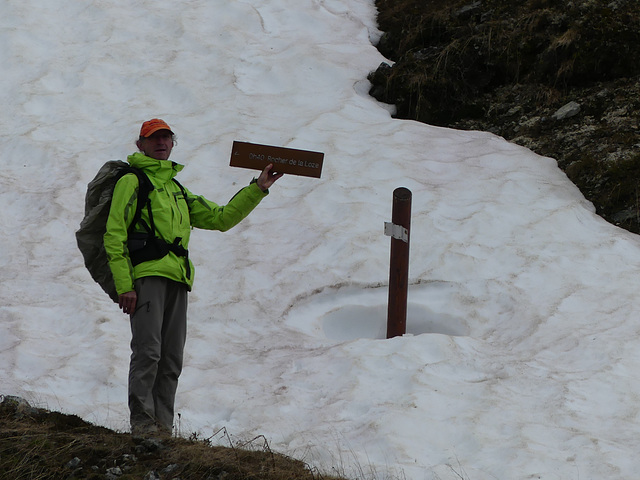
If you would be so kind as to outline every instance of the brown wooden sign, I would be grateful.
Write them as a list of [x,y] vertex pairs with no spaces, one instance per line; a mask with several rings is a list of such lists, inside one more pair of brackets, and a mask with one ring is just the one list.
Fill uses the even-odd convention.
[[281,173],[320,178],[323,163],[324,153],[293,149],[289,148],[271,146],[234,141],[231,156],[230,166],[262,170],[269,164],[273,164],[273,171]]

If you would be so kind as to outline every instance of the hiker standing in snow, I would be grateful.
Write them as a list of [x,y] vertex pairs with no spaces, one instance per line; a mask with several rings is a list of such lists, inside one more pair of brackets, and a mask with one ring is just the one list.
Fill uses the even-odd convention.
[[224,231],[230,229],[246,217],[268,193],[268,188],[283,175],[271,171],[272,165],[267,166],[256,180],[241,190],[223,207],[200,196],[194,195],[174,180],[175,175],[185,167],[169,160],[174,143],[174,135],[170,127],[159,118],[143,122],[136,144],[140,151],[127,157],[129,164],[143,171],[152,183],[154,189],[149,193],[147,206],[142,208],[139,220],[130,232],[138,197],[139,181],[135,174],[126,174],[115,185],[104,237],[104,245],[118,295],[120,308],[130,316],[132,333],[128,399],[132,434],[137,435],[159,432],[170,435],[173,426],[175,393],[182,368],[186,331],[187,294],[191,289],[194,277],[194,267],[188,256],[188,246],[191,227]]

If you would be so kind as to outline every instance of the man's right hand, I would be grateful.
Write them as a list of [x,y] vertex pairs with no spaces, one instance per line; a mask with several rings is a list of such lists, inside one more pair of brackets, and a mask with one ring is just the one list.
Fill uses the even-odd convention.
[[125,314],[129,314],[130,315],[134,313],[137,301],[137,295],[135,291],[132,291],[119,295],[119,306]]
[[261,173],[256,182],[258,186],[263,192],[268,190],[276,181],[284,175],[283,173],[277,173],[271,172],[274,164],[268,164]]

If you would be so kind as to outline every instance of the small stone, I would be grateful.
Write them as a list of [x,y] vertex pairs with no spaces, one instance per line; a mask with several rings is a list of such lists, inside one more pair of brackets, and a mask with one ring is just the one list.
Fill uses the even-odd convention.
[[112,467],[107,470],[105,478],[109,480],[115,480],[124,474],[120,467]]
[[581,109],[581,105],[574,101],[572,101],[562,107],[555,112],[552,117],[556,120],[563,120],[567,118],[573,117],[579,113]]
[[80,458],[76,457],[75,457],[67,463],[66,467],[69,469],[74,470],[80,466],[82,462]]
[[126,463],[133,463],[137,462],[137,458],[135,455],[129,454],[124,454],[122,457],[123,462]]
[[480,6],[481,8],[482,2],[480,1],[476,1],[472,3],[464,6],[459,9],[454,14],[455,17],[462,17],[469,16],[475,13],[480,11]]
[[180,465],[176,464],[171,464],[166,467],[159,473],[162,475],[167,475],[179,469],[180,467]]
[[157,438],[134,438],[134,442],[137,443],[135,449],[136,453],[140,455],[153,452],[164,449],[165,447],[163,444],[161,439]]

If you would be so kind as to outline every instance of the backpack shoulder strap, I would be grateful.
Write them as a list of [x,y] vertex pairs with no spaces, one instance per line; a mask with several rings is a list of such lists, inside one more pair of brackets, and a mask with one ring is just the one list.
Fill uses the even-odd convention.
[[173,178],[173,182],[179,187],[183,195],[185,202],[187,201],[187,196],[186,191],[185,189],[177,179]]
[[[130,232],[141,220],[141,215],[142,209],[150,204],[149,197],[150,192],[155,188],[148,177],[141,169],[128,165],[122,167],[119,176],[120,178],[125,175],[130,173],[136,175],[138,182],[138,193],[137,204],[132,221],[129,227]],[[147,230],[149,229],[145,222],[142,222],[142,226]]]

